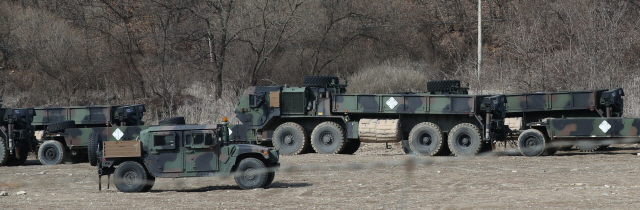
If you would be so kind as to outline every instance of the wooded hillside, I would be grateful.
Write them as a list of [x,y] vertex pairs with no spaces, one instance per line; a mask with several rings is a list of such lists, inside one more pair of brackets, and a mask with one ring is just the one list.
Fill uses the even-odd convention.
[[356,88],[365,84],[394,85],[374,91],[424,91],[428,80],[443,79],[459,79],[469,84],[472,90],[488,93],[511,93],[609,88],[623,87],[626,93],[625,116],[640,117],[640,0],[538,0],[483,0],[483,53],[482,70],[477,77],[477,0],[234,0],[2,0],[0,6],[0,84],[5,106],[16,107],[67,106],[143,103],[147,105],[146,121],[155,122],[159,119],[182,115],[191,123],[218,123],[223,116],[234,117],[233,110],[238,96],[246,87],[254,85],[301,85],[304,75],[335,75],[351,81],[352,91],[365,92],[370,89]]

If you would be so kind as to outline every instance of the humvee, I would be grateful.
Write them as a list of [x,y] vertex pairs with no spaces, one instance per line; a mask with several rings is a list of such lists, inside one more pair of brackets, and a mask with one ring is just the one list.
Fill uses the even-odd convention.
[[[279,166],[279,154],[277,150],[257,145],[241,144],[229,144],[229,129],[226,121],[221,125],[173,125],[153,126],[141,131],[135,139],[125,140],[108,140],[98,143],[97,156],[99,157],[97,166],[99,177],[114,174],[115,185],[118,190],[124,192],[140,192],[149,191],[157,178],[197,177],[234,174],[236,183],[243,189],[263,188],[271,184],[275,176],[275,171]],[[116,136],[123,135],[119,129],[115,129],[111,134]]]

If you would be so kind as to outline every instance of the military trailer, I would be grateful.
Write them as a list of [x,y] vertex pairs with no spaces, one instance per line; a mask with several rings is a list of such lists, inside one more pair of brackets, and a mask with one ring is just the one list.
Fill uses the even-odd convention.
[[623,113],[623,101],[621,97],[625,95],[621,87],[613,90],[570,91],[564,92],[545,92],[517,94],[506,94],[507,100],[506,109],[507,113],[506,117],[522,117],[522,122],[521,126],[523,127],[528,123],[537,122],[545,118],[580,117],[621,117]]
[[69,156],[73,162],[83,162],[88,159],[90,163],[95,164],[96,157],[86,153],[88,143],[93,138],[109,138],[110,134],[114,126],[135,126],[128,129],[134,129],[129,133],[137,133],[145,127],[137,127],[145,124],[142,120],[143,114],[146,111],[144,105],[123,105],[119,106],[89,106],[35,108],[36,115],[33,124],[37,132],[36,136],[40,142],[40,146],[38,150],[38,155],[40,162],[44,165],[52,165],[62,163]]
[[[543,121],[550,118],[593,117],[621,117],[623,113],[623,99],[624,93],[621,87],[613,90],[595,90],[577,91],[555,92],[547,92],[516,94],[507,94],[506,118],[520,117],[520,126],[511,132],[517,136],[529,128],[528,124]],[[593,141],[579,141],[574,145],[581,151],[594,151],[608,145],[603,145],[597,144]],[[547,147],[545,154],[553,154],[558,148]],[[565,148],[574,146],[568,142],[565,142]]]
[[305,87],[273,86],[256,86],[248,88],[243,94],[235,110],[236,116],[242,123],[231,128],[232,133],[230,137],[236,141],[269,142],[284,155],[293,155],[312,151],[325,154],[352,154],[357,151],[362,142],[389,143],[407,139],[411,150],[421,155],[474,155],[485,149],[491,149],[490,141],[505,139],[507,131],[504,125],[505,109],[505,95],[466,95],[466,88],[462,88],[459,81],[435,81],[426,84],[432,89],[427,93],[369,94],[346,94],[346,84],[339,84],[338,77],[328,76],[306,76],[304,80]]
[[275,171],[279,166],[279,155],[276,150],[257,145],[243,144],[231,144],[228,138],[229,130],[226,123],[219,125],[187,125],[153,126],[141,131],[135,138],[112,139],[101,141],[97,151],[99,176],[114,174],[115,185],[118,190],[124,192],[140,192],[149,191],[157,178],[197,177],[234,174],[236,182],[241,189],[263,188],[271,184],[275,176]]
[[525,130],[519,135],[518,142],[518,146],[522,154],[528,156],[536,156],[542,154],[544,148],[547,148],[549,143],[561,144],[566,142],[573,143],[587,142],[587,144],[593,144],[598,145],[607,142],[634,143],[640,142],[640,118],[606,117],[585,117],[583,118],[552,118],[537,122],[527,123],[529,129]]
[[2,108],[2,100],[0,96],[0,116],[4,116],[0,122],[0,166],[15,166],[24,164],[30,151],[34,151],[38,143],[34,135],[34,129],[31,123],[35,114],[34,109],[32,108],[15,109],[11,108]]

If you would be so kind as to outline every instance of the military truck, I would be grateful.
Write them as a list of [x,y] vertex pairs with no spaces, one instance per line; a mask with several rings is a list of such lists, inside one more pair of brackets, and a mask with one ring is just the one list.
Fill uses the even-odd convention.
[[529,129],[523,131],[518,138],[518,146],[522,154],[526,156],[536,156],[541,154],[546,147],[547,149],[549,143],[576,142],[586,144],[593,144],[598,145],[607,142],[634,143],[640,142],[640,118],[606,117],[583,117],[581,118],[553,118],[545,119],[539,122],[533,122],[526,125]]
[[505,109],[505,95],[466,95],[467,89],[460,86],[460,81],[440,81],[426,84],[431,87],[430,92],[420,93],[376,94],[345,94],[347,84],[339,84],[339,78],[332,76],[308,76],[304,78],[304,87],[274,86],[256,86],[248,88],[243,94],[235,109],[236,116],[242,124],[231,127],[231,138],[237,141],[247,141],[260,143],[269,142],[284,155],[294,155],[312,151],[325,154],[352,154],[357,151],[362,142],[389,143],[408,139],[410,149],[421,155],[447,155],[451,153],[458,155],[474,155],[486,149],[491,149],[489,142],[506,138],[507,130],[504,125]]
[[15,166],[24,164],[30,151],[34,151],[38,143],[34,135],[34,129],[31,124],[35,113],[33,108],[14,109],[12,108],[2,108],[2,97],[0,97],[0,116],[4,116],[0,122],[0,166]]
[[[94,165],[97,158],[86,153],[88,144],[91,139],[101,138],[105,139],[109,136],[113,126],[126,126],[145,125],[142,120],[143,114],[146,110],[143,104],[138,105],[101,106],[48,107],[44,108],[35,108],[36,115],[33,124],[37,132],[36,136],[40,142],[40,146],[38,150],[38,155],[40,162],[44,165],[52,165],[62,163],[69,156],[73,162],[83,162],[88,159]],[[138,133],[142,127],[132,127],[131,133]]]
[[153,126],[143,130],[134,138],[111,139],[100,142],[97,152],[99,177],[114,174],[114,182],[117,189],[123,192],[140,192],[149,191],[157,178],[198,177],[206,176],[235,174],[235,180],[241,189],[263,188],[271,184],[275,176],[275,171],[280,165],[278,151],[263,146],[244,144],[230,144],[228,137],[229,131],[226,121],[221,125],[187,125]]

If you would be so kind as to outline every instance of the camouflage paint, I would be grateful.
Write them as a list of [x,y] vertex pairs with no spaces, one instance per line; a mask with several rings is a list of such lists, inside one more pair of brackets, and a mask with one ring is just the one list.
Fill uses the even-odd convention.
[[141,120],[146,109],[143,104],[137,105],[104,106],[84,106],[62,107],[57,107],[35,108],[36,113],[33,124],[37,127],[38,130],[46,130],[46,125],[57,122],[71,120],[75,122],[76,126],[81,127],[104,127],[106,123],[118,125],[123,122],[129,125],[141,125],[145,124]]
[[[271,141],[273,131],[281,124],[287,122],[294,122],[302,126],[307,133],[311,133],[315,126],[323,122],[332,121],[340,124],[346,129],[347,137],[351,139],[357,139],[357,126],[352,126],[362,118],[400,119],[403,133],[408,134],[412,127],[422,122],[432,122],[438,125],[443,132],[448,132],[452,128],[461,123],[473,123],[482,129],[482,133],[488,132],[492,133],[486,140],[500,136],[505,136],[506,131],[502,125],[504,118],[504,100],[496,100],[496,105],[488,111],[483,103],[485,98],[505,96],[467,95],[435,95],[428,93],[370,94],[345,94],[344,85],[324,87],[253,86],[246,89],[235,108],[236,116],[242,124],[232,126],[231,140],[242,142],[250,142]],[[491,118],[489,122],[485,121],[488,116]],[[489,130],[483,129],[490,126]]]
[[90,134],[95,132],[100,134],[100,139],[110,141],[117,140],[113,133],[117,130],[120,130],[123,134],[120,140],[133,140],[137,138],[142,130],[149,128],[149,126],[121,126],[117,127],[105,127],[83,128],[71,128],[65,130],[64,139],[68,148],[74,150],[79,149],[84,150],[88,145],[88,140]]
[[[230,129],[223,125],[178,125],[176,126],[152,126],[147,129],[143,130],[139,133],[139,140],[142,146],[142,157],[120,158],[107,158],[107,161],[103,163],[102,167],[109,168],[119,161],[129,160],[137,158],[142,162],[150,173],[155,177],[187,177],[208,176],[218,173],[227,173],[232,172],[233,167],[239,162],[239,158],[248,155],[262,159],[267,167],[279,167],[279,154],[275,150],[256,145],[232,144],[223,141],[223,137],[224,133],[222,129]],[[195,135],[210,135],[213,137],[211,142],[195,145]],[[156,145],[157,141],[162,141],[163,145]],[[172,142],[172,145],[167,145],[166,142]],[[108,139],[113,142],[116,139]],[[108,173],[111,170],[104,170]]]
[[553,139],[574,138],[586,139],[591,138],[636,138],[640,137],[640,118],[614,118],[583,118],[549,119],[545,122],[544,122],[547,127],[548,133]]

